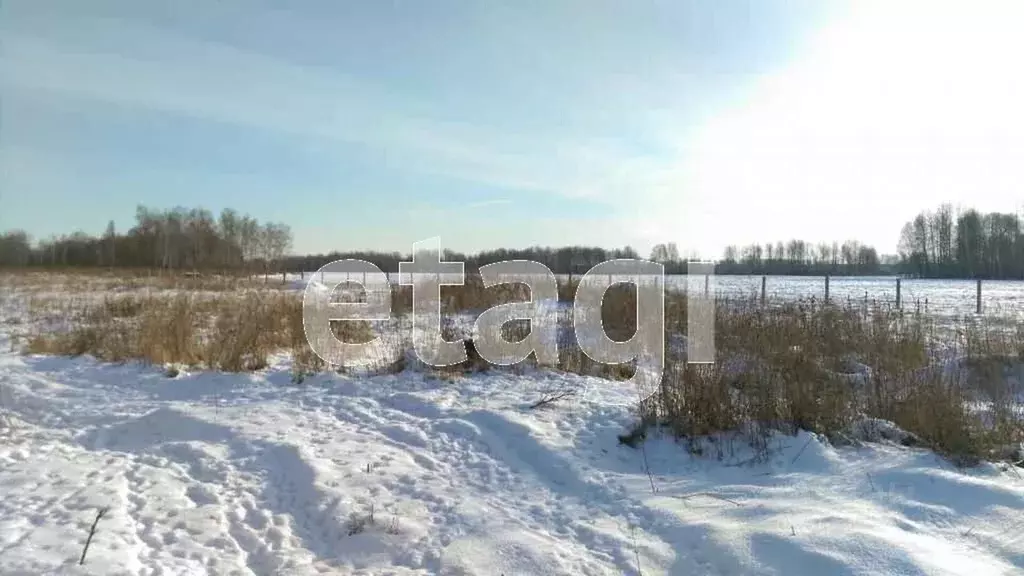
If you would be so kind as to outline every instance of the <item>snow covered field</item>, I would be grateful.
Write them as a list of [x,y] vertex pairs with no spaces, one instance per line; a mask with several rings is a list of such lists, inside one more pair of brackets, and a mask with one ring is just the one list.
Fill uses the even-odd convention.
[[[976,309],[976,282],[972,280],[954,279],[903,279],[901,291],[902,305],[908,310],[913,310],[919,305],[930,314],[942,318],[972,316]],[[870,276],[850,277],[837,276],[830,279],[830,296],[836,302],[862,302],[867,294],[868,300],[896,304],[896,278],[887,276],[879,277]],[[1024,318],[1024,282],[985,280],[983,284],[983,310],[987,313],[1007,317]],[[819,300],[824,297],[824,278],[809,276],[768,276],[766,283],[767,297],[783,301],[792,301],[814,297]],[[761,275],[718,275],[710,284],[720,298],[745,298],[760,294]],[[672,275],[665,278],[669,287],[686,290],[687,276]],[[301,280],[298,275],[289,275],[296,286],[301,286],[313,276],[314,272],[307,272]],[[391,274],[392,281],[397,282],[398,274]],[[568,275],[561,275],[560,279],[567,279]]]
[[[928,451],[886,443],[837,448],[809,434],[773,437],[767,459],[757,459],[739,438],[707,441],[700,457],[668,438],[650,438],[642,451],[619,444],[618,437],[635,422],[636,392],[623,383],[557,373],[494,371],[447,380],[414,371],[361,378],[328,372],[293,385],[288,356],[251,375],[183,371],[171,378],[160,368],[21,354],[11,350],[12,324],[0,324],[0,575],[77,574],[176,575],[235,574],[656,575],[779,574],[1016,574],[1024,572],[1024,480],[1015,469],[989,465],[960,471]],[[103,508],[84,566],[77,565],[90,528]],[[566,390],[575,394],[533,410],[536,400]]]

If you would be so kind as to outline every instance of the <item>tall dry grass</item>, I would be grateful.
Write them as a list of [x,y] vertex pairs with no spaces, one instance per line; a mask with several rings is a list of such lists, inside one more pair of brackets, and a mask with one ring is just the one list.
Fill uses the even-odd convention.
[[[825,305],[817,301],[763,306],[753,299],[718,307],[716,318],[716,351],[719,361],[712,365],[686,364],[685,351],[671,348],[661,390],[646,407],[641,425],[661,425],[679,437],[692,439],[742,429],[757,446],[769,431],[793,432],[799,429],[817,432],[838,441],[848,441],[852,425],[867,418],[882,418],[913,434],[914,441],[964,462],[990,457],[1024,441],[1024,422],[1019,411],[1022,391],[1009,389],[1004,373],[986,366],[1023,362],[1021,330],[1007,330],[997,322],[974,319],[958,330],[939,330],[933,318],[919,313],[904,313],[883,305]],[[667,341],[682,334],[685,312],[685,299],[670,295]]]
[[28,289],[62,295],[92,293],[99,291],[115,291],[121,293],[148,291],[229,292],[254,289],[278,289],[287,287],[280,274],[265,276],[258,274],[246,274],[239,271],[209,271],[198,273],[183,271],[144,269],[121,269],[62,267],[49,268],[7,269],[0,271],[4,286],[13,289]]
[[[1024,361],[1024,324],[991,317],[961,319],[952,325],[941,325],[922,311],[899,311],[875,302],[816,302],[762,303],[756,298],[720,301],[716,313],[717,363],[710,365],[687,364],[684,346],[688,314],[686,298],[676,292],[665,295],[666,366],[660,389],[642,402],[639,432],[654,425],[686,439],[740,431],[758,447],[770,431],[810,430],[839,442],[851,440],[853,425],[867,418],[887,419],[912,434],[915,441],[966,463],[1003,453],[1024,441],[1020,404],[1024,391],[1013,387],[1006,371]],[[329,368],[307,346],[302,325],[301,296],[280,290],[250,290],[129,294],[95,300],[83,297],[37,298],[28,307],[47,327],[28,338],[28,352],[93,356],[111,361],[137,360],[236,371],[256,370],[266,366],[271,355],[288,351],[297,380]],[[465,286],[442,286],[440,298],[444,316],[472,315],[497,304],[525,300],[529,295],[522,284],[484,288],[478,276],[468,275]],[[619,283],[609,289],[600,309],[603,326],[612,340],[625,341],[636,332],[636,289]],[[594,361],[581,352],[567,323],[561,329],[558,369],[599,378],[628,379],[635,371],[633,364],[609,365]],[[361,322],[339,322],[331,326],[345,342],[365,342],[379,335],[388,338],[395,348],[410,347],[409,340]],[[411,310],[411,287],[392,286],[392,311],[397,318]],[[408,353],[380,359],[379,370],[393,372],[408,368]],[[510,323],[504,329],[506,340],[520,341],[530,330],[522,323]],[[575,297],[577,282],[559,282],[559,299],[566,303]],[[445,322],[448,340],[463,338]],[[437,371],[453,377],[464,366]],[[385,327],[394,332],[398,323]]]
[[[226,294],[203,297],[182,293],[171,296],[130,296],[110,297],[84,305],[63,330],[41,331],[28,338],[25,352],[76,356],[88,354],[102,360],[117,362],[136,360],[162,365],[169,364],[237,372],[258,370],[267,366],[269,356],[279,352],[291,352],[297,370],[304,373],[321,369],[323,365],[306,343],[302,320],[302,302],[299,296],[282,292],[259,291],[240,294]],[[369,324],[365,322],[332,322],[332,329],[343,341],[356,343],[368,341],[371,337]]]

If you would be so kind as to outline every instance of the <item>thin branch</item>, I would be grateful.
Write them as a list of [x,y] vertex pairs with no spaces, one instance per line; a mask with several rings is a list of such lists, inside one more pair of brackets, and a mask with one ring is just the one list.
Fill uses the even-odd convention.
[[644,470],[648,476],[651,488],[653,493],[657,493],[657,488],[655,484],[648,460],[645,447],[645,442],[641,440],[640,448],[643,460]]
[[673,497],[682,500],[687,500],[699,496],[703,496],[712,498],[727,502],[741,508],[743,504],[734,500],[709,492],[698,492],[694,493],[681,495],[673,495]]
[[545,394],[540,400],[529,406],[529,409],[537,409],[551,404],[567,397],[575,395],[576,391],[574,390],[565,390],[560,392]]
[[795,464],[796,462],[814,438],[813,434],[812,436],[809,436],[808,440],[794,458],[791,463],[791,465]]
[[638,544],[635,532],[635,525],[630,524],[630,530],[631,536],[637,568],[637,572],[639,576],[643,576],[639,551]]
[[80,558],[79,565],[83,565],[89,548],[96,531],[99,520],[108,512],[109,508],[106,507],[98,510],[96,517],[91,527],[87,540],[85,544]]

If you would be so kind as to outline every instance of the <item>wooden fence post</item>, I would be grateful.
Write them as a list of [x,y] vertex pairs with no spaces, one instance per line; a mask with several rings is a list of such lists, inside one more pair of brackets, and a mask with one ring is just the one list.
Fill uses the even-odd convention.
[[829,303],[830,299],[830,275],[826,275],[825,280],[825,304]]
[[976,299],[976,313],[980,315],[982,312],[982,280],[978,278],[977,282]]
[[766,275],[763,275],[761,285],[761,303],[762,307],[765,303],[766,297]]
[[897,310],[901,310],[901,279],[897,277],[896,284],[896,306]]

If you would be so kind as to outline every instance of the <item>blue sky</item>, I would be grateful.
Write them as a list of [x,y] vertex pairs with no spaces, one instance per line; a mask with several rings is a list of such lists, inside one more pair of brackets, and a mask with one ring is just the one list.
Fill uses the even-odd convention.
[[941,201],[1014,211],[1024,197],[1020,66],[1015,63],[1020,10],[1011,2],[969,4],[800,1],[383,2],[223,0],[219,1],[5,0],[0,7],[0,170],[0,228],[24,228],[36,237],[79,229],[98,234],[112,217],[121,230],[131,226],[136,205],[228,207],[293,226],[296,252],[367,248],[407,251],[418,240],[440,234],[444,247],[460,250],[539,244],[632,245],[644,251],[658,241],[677,241],[683,250],[717,257],[725,244],[800,236],[813,241],[858,238],[891,252],[903,221]]

